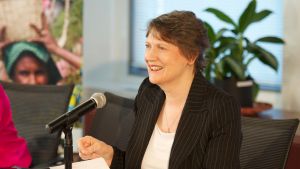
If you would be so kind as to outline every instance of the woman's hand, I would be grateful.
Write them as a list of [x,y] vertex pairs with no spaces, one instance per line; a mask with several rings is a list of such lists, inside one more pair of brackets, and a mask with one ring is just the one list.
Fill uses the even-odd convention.
[[49,29],[49,25],[48,25],[46,16],[43,12],[41,17],[42,24],[42,28],[38,28],[36,25],[32,24],[30,24],[30,25],[35,32],[36,32],[37,36],[27,40],[31,41],[43,43],[48,50],[52,53],[60,57],[65,60],[73,66],[78,69],[80,69],[82,64],[82,61],[80,57],[73,53],[65,49],[60,47],[57,43],[55,39],[52,35]]
[[[6,37],[6,27],[4,26],[2,27],[0,27],[0,57],[2,54],[2,49],[7,45],[10,43],[12,43],[12,41],[8,40]],[[0,79],[4,81],[9,81],[9,77],[8,75],[4,64],[3,61],[0,61]]]
[[30,27],[36,32],[37,36],[31,39],[29,39],[29,41],[33,41],[43,43],[47,49],[51,52],[55,53],[56,51],[59,47],[56,41],[52,35],[49,29],[49,24],[48,26],[46,15],[43,13],[42,12],[41,18],[41,22],[42,28],[38,28],[36,25],[32,24],[30,24]]
[[0,51],[7,45],[13,41],[10,41],[10,40],[6,38],[6,27],[4,26],[2,27],[0,27]]
[[85,137],[80,138],[78,142],[79,156],[84,160],[92,159],[96,158],[103,157],[109,166],[110,166],[113,156],[113,150],[112,146],[108,145],[105,143],[93,137],[89,136],[85,136]]

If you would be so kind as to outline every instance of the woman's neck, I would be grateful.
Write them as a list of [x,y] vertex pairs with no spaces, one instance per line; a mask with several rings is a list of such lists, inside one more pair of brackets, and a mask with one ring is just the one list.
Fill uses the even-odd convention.
[[171,133],[176,132],[179,121],[190,90],[194,76],[193,72],[187,76],[184,76],[184,78],[178,78],[179,80],[174,83],[172,83],[176,85],[172,85],[168,84],[166,88],[166,86],[160,86],[165,93],[166,97],[166,99],[163,106],[158,119],[157,123],[159,127],[163,132],[167,132]]
[[178,78],[178,79],[175,83],[163,86],[161,86],[161,87],[164,92],[166,96],[165,104],[175,105],[179,105],[180,104],[185,103],[186,100],[189,92],[190,90],[191,85],[194,78],[194,73],[190,74],[186,75],[188,76],[183,76],[182,78]]

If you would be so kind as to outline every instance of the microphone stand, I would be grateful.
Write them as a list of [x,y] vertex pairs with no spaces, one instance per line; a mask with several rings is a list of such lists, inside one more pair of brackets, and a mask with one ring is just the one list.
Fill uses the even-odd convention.
[[64,135],[65,133],[64,149],[64,157],[65,165],[65,169],[72,169],[73,155],[73,148],[72,143],[73,145],[72,136],[72,129],[73,127],[68,125],[63,129]]
[[96,93],[92,95],[91,99],[79,105],[72,110],[64,114],[53,120],[45,126],[51,134],[52,133],[62,129],[65,135],[64,146],[64,155],[65,169],[72,169],[73,155],[73,148],[72,133],[73,123],[81,116],[88,112],[89,112],[97,108],[101,108],[105,105],[106,101],[105,95],[101,93]]

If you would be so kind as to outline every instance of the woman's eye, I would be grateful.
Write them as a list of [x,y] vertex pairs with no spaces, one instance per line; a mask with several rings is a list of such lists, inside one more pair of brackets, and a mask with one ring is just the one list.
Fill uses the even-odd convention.
[[158,46],[159,49],[163,50],[167,49],[166,48],[162,46]]
[[149,44],[145,44],[146,49],[147,48],[150,48],[150,45]]
[[22,76],[29,76],[30,74],[30,72],[25,70],[23,70],[16,73]]

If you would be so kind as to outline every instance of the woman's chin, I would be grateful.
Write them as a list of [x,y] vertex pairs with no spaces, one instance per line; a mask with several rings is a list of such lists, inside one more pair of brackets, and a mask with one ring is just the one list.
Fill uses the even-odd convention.
[[160,81],[160,80],[154,77],[149,76],[149,81],[154,84],[158,84]]

